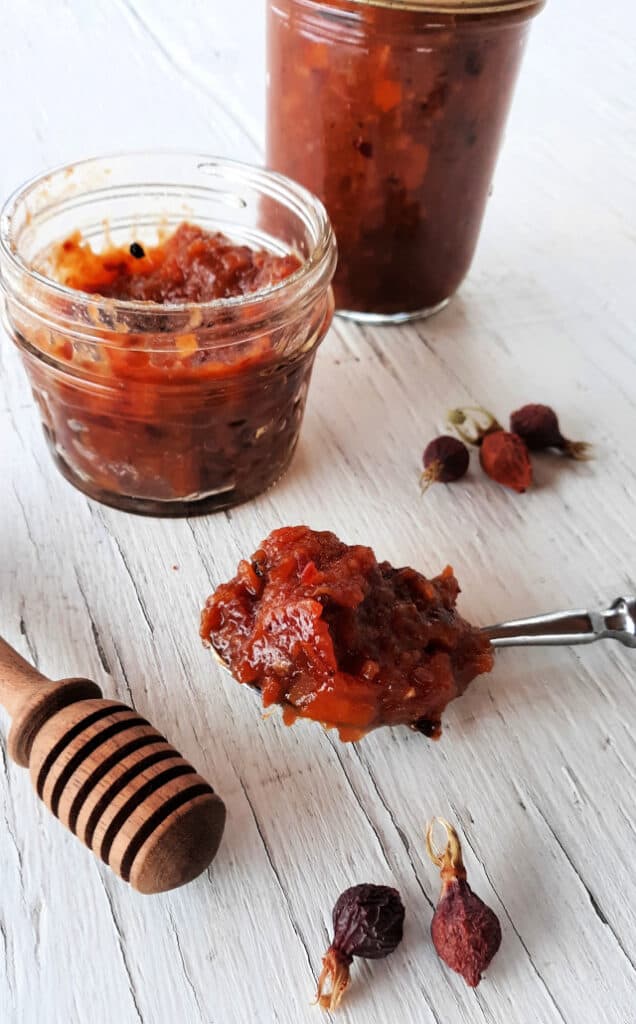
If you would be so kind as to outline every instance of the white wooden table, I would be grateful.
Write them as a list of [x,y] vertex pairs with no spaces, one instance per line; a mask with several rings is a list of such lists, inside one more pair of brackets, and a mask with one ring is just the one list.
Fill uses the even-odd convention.
[[[636,798],[636,656],[617,647],[502,652],[495,671],[449,709],[441,744],[403,731],[383,731],[347,747],[309,724],[287,730],[276,717],[263,722],[251,695],[221,676],[197,638],[198,614],[205,597],[274,526],[304,522],[374,546],[379,556],[433,573],[450,560],[463,584],[462,609],[477,622],[608,600],[636,588],[635,460],[636,379],[634,13],[631,0],[605,5],[553,0],[535,27],[476,264],[458,299],[437,319],[402,329],[378,330],[337,322],[319,355],[300,449],[290,472],[276,489],[234,512],[186,522],[134,518],[93,504],[65,483],[51,464],[21,366],[5,337],[0,348],[0,630],[50,675],[86,674],[149,717],[216,786],[230,809],[224,843],[211,871],[182,891],[156,898],[139,897],[108,873],[38,804],[25,773],[0,754],[0,1017],[7,1024],[295,1024],[322,1019],[309,1003],[329,933],[331,905],[344,887],[364,880],[397,884],[408,908],[404,943],[388,961],[354,966],[354,983],[339,1020],[369,1024],[596,1024],[636,1023]],[[107,4],[5,0],[0,41],[1,194],[48,165],[108,150],[169,145],[259,160],[262,140],[262,5],[259,1],[120,0]],[[549,457],[538,462],[536,489],[521,498],[487,483],[476,470],[465,484],[418,494],[419,454],[452,405],[479,401],[503,416],[528,399],[554,403],[570,435],[596,441],[597,461],[576,467]],[[437,961],[428,928],[439,884],[424,854],[422,824],[433,813],[445,813],[461,827],[472,884],[503,920],[503,949],[474,993]]]

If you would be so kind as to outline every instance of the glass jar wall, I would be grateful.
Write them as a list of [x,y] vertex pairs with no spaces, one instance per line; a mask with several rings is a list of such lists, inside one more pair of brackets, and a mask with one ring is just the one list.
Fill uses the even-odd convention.
[[[74,485],[92,497],[120,508],[153,515],[184,515],[227,507],[252,497],[276,481],[288,465],[298,439],[314,357],[334,314],[330,284],[337,258],[334,237],[322,204],[304,189],[278,175],[233,162],[189,154],[149,153],[90,160],[60,169],[25,185],[7,202],[0,224],[0,286],[6,330],[19,348],[40,411],[46,438],[59,468]],[[208,302],[163,303],[109,298],[66,286],[48,266],[48,254],[76,232],[98,252],[140,241],[151,246],[186,219],[206,230],[223,232],[232,242],[282,255],[296,253],[298,270],[266,290]]]
[[531,18],[543,5],[535,0],[503,0],[487,2],[454,0],[268,0],[268,165],[309,187],[325,203],[338,239],[339,263],[335,281],[336,307],[361,319],[398,320],[429,314],[444,306],[463,281],[472,261]]

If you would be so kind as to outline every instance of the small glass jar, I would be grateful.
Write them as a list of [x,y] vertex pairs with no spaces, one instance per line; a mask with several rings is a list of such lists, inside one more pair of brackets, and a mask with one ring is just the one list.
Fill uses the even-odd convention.
[[[151,153],[95,159],[58,169],[25,185],[7,202],[0,220],[0,278],[5,326],[19,349],[37,401],[49,447],[62,473],[80,490],[106,504],[138,513],[173,516],[223,509],[254,496],[275,482],[288,466],[298,439],[314,357],[333,317],[332,279],[336,260],[335,238],[322,204],[300,186],[280,176],[234,162],[188,154]],[[140,241],[151,246],[185,220],[226,234],[232,241],[284,255],[293,252],[304,262],[293,274],[268,290],[207,303],[164,304],[116,300],[70,289],[53,279],[48,263],[51,247],[79,231],[95,250]]]
[[443,307],[460,285],[472,261],[531,18],[541,9],[544,0],[268,0],[268,165],[304,184],[324,201],[338,237],[339,263],[334,284],[338,312],[375,322],[404,320],[429,315]]

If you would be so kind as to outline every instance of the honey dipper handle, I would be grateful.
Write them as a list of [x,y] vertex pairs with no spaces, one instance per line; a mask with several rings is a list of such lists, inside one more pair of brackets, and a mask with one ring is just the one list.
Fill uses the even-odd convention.
[[4,640],[0,637],[0,704],[8,711],[11,716],[15,715],[29,695],[50,681],[29,663]]
[[11,757],[19,764],[27,767],[34,738],[44,722],[62,707],[79,700],[102,695],[96,683],[83,679],[65,679],[55,682],[50,680],[31,665],[4,640],[0,637],[0,704],[12,717],[12,726],[8,740],[8,747]]

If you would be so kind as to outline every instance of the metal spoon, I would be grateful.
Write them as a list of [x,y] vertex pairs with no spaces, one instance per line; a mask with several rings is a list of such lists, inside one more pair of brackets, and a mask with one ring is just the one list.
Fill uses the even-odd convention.
[[494,647],[524,646],[565,645],[588,644],[604,639],[614,639],[628,647],[636,648],[636,597],[623,597],[615,600],[606,611],[575,610],[559,612],[506,622],[482,628]]

